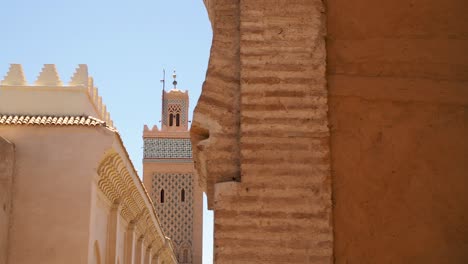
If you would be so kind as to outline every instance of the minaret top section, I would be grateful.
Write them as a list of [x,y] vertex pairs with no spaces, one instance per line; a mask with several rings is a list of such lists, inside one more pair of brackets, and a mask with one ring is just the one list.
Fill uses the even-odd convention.
[[162,133],[167,136],[176,137],[184,137],[189,131],[188,117],[189,101],[188,90],[181,90],[177,88],[177,75],[175,69],[172,76],[173,78],[173,88],[168,91],[164,90],[164,84],[165,80],[160,80],[163,84],[162,99],[162,103],[161,126],[160,131],[155,125],[151,130],[145,125],[144,132],[144,137],[152,137],[157,135],[162,135]]

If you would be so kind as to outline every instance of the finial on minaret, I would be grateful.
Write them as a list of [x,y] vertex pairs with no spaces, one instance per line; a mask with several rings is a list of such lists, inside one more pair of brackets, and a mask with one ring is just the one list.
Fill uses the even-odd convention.
[[177,89],[176,85],[177,85],[176,77],[177,77],[175,69],[172,76],[174,80],[173,82],[174,88],[175,89]]

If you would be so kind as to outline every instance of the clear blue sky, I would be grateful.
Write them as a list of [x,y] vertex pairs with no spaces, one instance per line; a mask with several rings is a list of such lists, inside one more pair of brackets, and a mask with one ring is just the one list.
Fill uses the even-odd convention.
[[[87,64],[101,95],[120,133],[138,171],[142,172],[142,133],[143,125],[159,124],[161,104],[161,85],[162,69],[166,68],[168,82],[174,68],[177,69],[179,89],[188,89],[191,99],[190,113],[192,112],[200,93],[208,62],[212,35],[210,23],[202,0],[131,0],[73,0],[0,0],[1,21],[0,26],[0,80],[6,74],[10,63],[22,63],[28,82],[33,83],[44,63],[56,64],[61,78],[64,83],[68,82],[77,64]],[[204,245],[204,264],[212,263],[212,213],[205,210]]]

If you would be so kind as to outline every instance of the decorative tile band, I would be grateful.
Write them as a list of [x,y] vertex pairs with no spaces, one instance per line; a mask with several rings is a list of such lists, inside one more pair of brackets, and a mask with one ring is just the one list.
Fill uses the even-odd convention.
[[186,138],[145,138],[144,141],[144,159],[192,159],[192,151],[190,139]]

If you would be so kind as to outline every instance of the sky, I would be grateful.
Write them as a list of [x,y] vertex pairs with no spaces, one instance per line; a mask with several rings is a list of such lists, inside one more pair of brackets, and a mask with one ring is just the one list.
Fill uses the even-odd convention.
[[[4,77],[11,63],[22,63],[28,83],[34,83],[43,64],[55,64],[63,83],[68,83],[78,64],[87,64],[89,71],[120,134],[135,166],[141,175],[142,169],[142,132],[144,123],[151,127],[155,124],[159,126],[161,103],[161,88],[162,70],[166,69],[167,88],[172,82],[172,72],[175,68],[177,72],[178,89],[189,90],[190,100],[190,119],[201,89],[206,73],[212,36],[211,26],[202,0],[78,0],[0,0],[0,80]],[[212,212],[204,210],[203,264],[213,264],[212,257],[213,217]]]

